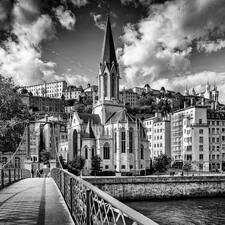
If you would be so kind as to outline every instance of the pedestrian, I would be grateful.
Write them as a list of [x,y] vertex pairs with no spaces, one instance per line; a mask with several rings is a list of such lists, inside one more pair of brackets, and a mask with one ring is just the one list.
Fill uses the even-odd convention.
[[32,167],[31,171],[32,179],[34,176],[34,171]]

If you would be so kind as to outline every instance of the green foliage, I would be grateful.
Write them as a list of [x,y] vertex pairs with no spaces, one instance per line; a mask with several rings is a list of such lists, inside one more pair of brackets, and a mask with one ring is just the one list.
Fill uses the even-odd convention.
[[92,170],[92,175],[96,175],[100,172],[102,171],[101,162],[102,161],[100,157],[98,155],[94,155],[96,156],[93,156],[91,160]]
[[28,109],[22,102],[19,95],[16,91],[16,89],[12,81],[12,78],[6,78],[1,75],[0,76],[0,151],[15,151],[20,141],[24,131],[25,123],[23,122],[29,118],[29,114]]
[[80,156],[76,156],[73,160],[68,162],[68,171],[76,175],[79,175],[81,170],[83,169],[85,164],[85,160],[84,158]]
[[153,164],[153,168],[155,172],[163,173],[166,172],[170,165],[171,161],[171,160],[167,155],[163,154],[160,155],[154,159]]

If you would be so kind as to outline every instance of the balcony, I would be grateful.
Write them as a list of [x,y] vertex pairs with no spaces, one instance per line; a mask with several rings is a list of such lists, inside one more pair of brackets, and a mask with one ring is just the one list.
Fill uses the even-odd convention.
[[193,123],[189,125],[192,127],[208,127],[208,124],[206,123]]

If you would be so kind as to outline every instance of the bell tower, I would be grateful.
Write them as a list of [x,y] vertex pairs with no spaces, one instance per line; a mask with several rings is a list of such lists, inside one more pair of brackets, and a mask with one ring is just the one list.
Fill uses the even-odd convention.
[[99,93],[98,91],[99,100],[119,100],[119,81],[120,77],[119,72],[119,67],[117,62],[114,44],[110,20],[109,16],[107,16],[106,29],[104,37],[104,39],[102,51],[102,55],[100,65],[99,76],[98,74]]
[[113,113],[124,107],[123,105],[119,103],[119,81],[120,77],[119,70],[119,66],[117,62],[114,44],[111,26],[109,14],[107,17],[106,26],[103,43],[102,52],[98,77],[98,99],[97,103],[93,105],[93,114],[99,114],[103,125],[107,121],[108,117]]

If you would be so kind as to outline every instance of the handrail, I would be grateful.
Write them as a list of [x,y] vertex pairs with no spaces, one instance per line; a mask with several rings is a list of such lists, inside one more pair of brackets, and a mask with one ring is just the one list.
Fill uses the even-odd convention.
[[116,225],[119,224],[126,225],[130,224],[135,225],[156,225],[156,223],[142,214],[124,204],[118,200],[86,181],[62,169],[55,168],[51,170],[51,175],[55,181],[59,188],[74,218],[78,225],[101,224],[112,224]]
[[31,177],[31,173],[30,171],[26,169],[14,168],[6,168],[4,169],[0,169],[1,178],[0,182],[1,186],[0,187],[3,188],[7,185],[9,185],[13,183],[14,182],[18,181],[22,179],[29,178]]

